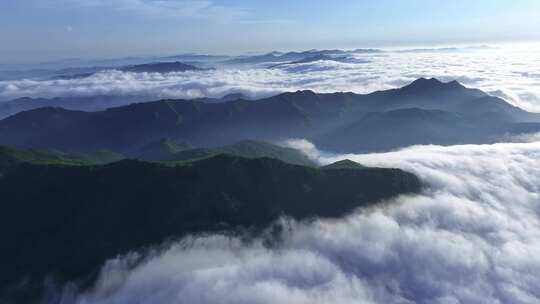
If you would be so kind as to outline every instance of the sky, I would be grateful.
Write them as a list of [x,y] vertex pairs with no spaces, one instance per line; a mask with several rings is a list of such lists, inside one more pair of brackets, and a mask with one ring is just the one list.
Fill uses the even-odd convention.
[[230,0],[1,0],[0,5],[0,63],[6,63],[66,58],[94,58],[148,55],[160,55],[190,52],[221,54],[234,54],[275,50],[293,50],[317,48],[341,48],[390,47],[410,45],[443,45],[540,40],[540,0],[453,0],[384,0],[376,1],[354,0],[295,0],[253,1]]

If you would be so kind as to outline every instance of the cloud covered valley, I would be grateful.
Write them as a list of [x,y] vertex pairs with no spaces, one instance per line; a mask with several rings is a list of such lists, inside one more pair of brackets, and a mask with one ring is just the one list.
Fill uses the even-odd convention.
[[287,141],[288,146],[302,149],[312,158],[323,164],[346,158],[371,166],[398,167],[416,173],[427,185],[422,195],[397,197],[382,207],[356,212],[341,220],[319,220],[300,222],[284,219],[282,224],[286,226],[279,243],[270,249],[260,240],[245,243],[238,239],[220,236],[192,237],[153,252],[134,268],[128,267],[136,253],[109,261],[103,269],[96,287],[80,295],[68,286],[57,300],[66,303],[371,303],[540,303],[539,260],[540,244],[540,142],[452,146],[416,146],[389,153],[354,155],[337,155],[320,151],[306,140]]
[[168,98],[188,99],[202,97],[219,97],[231,93],[241,93],[250,98],[264,97],[287,91],[305,90],[309,89],[318,92],[350,91],[358,93],[368,93],[378,90],[400,87],[420,77],[435,77],[444,81],[457,80],[467,86],[479,89],[502,98],[528,111],[540,112],[540,75],[536,68],[540,63],[540,54],[534,46],[520,49],[490,48],[468,49],[398,51],[351,54],[350,60],[340,61],[323,60],[269,68],[269,64],[255,64],[239,67],[227,65],[221,66],[214,70],[171,73],[135,73],[110,70],[99,72],[89,77],[72,79],[29,79],[0,81],[0,100],[4,101],[22,97],[58,97],[103,95],[120,96],[137,96],[137,100],[143,97],[149,100]]

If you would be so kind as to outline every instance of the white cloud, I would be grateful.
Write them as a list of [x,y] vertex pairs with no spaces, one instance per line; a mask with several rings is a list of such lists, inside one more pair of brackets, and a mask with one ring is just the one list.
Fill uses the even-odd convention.
[[359,155],[335,155],[320,153],[306,142],[295,142],[296,147],[308,147],[310,156],[323,163],[349,158],[370,166],[399,167],[417,173],[429,186],[422,195],[400,197],[383,206],[358,212],[340,220],[318,220],[307,223],[288,222],[291,228],[285,230],[280,248],[267,249],[257,241],[247,246],[238,240],[215,236],[187,240],[153,255],[135,269],[127,270],[122,258],[112,261],[104,269],[96,289],[76,297],[78,303],[540,303],[540,259],[540,142],[443,147],[437,146],[417,146],[390,153]]
[[419,77],[437,77],[443,80],[458,80],[467,86],[478,88],[505,98],[510,102],[527,110],[540,112],[540,75],[535,69],[540,63],[540,52],[508,50],[489,49],[480,51],[439,53],[435,52],[409,53],[358,54],[359,63],[343,63],[326,61],[290,66],[280,69],[267,69],[257,66],[246,68],[225,68],[212,71],[162,74],[138,74],[109,71],[100,73],[85,79],[63,80],[34,80],[0,81],[0,101],[24,96],[35,97],[46,97],[101,94],[144,95],[150,99],[163,98],[189,98],[205,96],[218,97],[231,92],[242,92],[253,97],[260,97],[287,91],[309,89],[319,92],[350,91],[358,93],[367,93],[377,90],[399,87]]

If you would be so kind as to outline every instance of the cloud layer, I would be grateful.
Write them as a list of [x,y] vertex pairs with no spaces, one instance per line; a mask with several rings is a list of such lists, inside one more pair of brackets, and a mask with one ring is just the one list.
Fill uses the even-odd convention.
[[102,72],[88,78],[68,80],[34,80],[0,81],[0,101],[21,97],[47,97],[93,95],[97,94],[112,95],[143,95],[149,99],[166,98],[220,97],[230,92],[241,92],[251,97],[262,97],[286,91],[309,89],[320,92],[350,91],[360,93],[365,93],[402,86],[419,77],[436,77],[447,81],[455,79],[470,87],[474,87],[504,98],[508,101],[527,110],[540,112],[540,74],[536,69],[540,63],[540,53],[528,49],[520,50],[501,50],[486,49],[476,51],[432,52],[393,52],[378,54],[356,54],[356,60],[348,63],[329,61],[325,61],[285,66],[281,68],[267,69],[256,65],[245,69],[226,67],[210,71],[162,74],[144,73],[140,74],[111,71]]
[[391,153],[360,155],[335,155],[322,153],[306,141],[292,141],[289,145],[303,148],[312,157],[323,163],[349,158],[371,166],[398,167],[415,172],[429,185],[423,195],[400,197],[382,207],[357,212],[341,220],[320,220],[304,223],[283,220],[288,227],[283,234],[283,241],[277,248],[267,249],[259,240],[247,245],[238,240],[217,236],[190,238],[150,255],[143,263],[129,270],[129,256],[112,260],[104,268],[96,288],[85,294],[64,293],[66,302],[88,303],[540,303],[540,282],[537,275],[540,271],[540,203],[540,143],[512,143],[489,145],[471,145],[447,147],[433,146],[418,146]]

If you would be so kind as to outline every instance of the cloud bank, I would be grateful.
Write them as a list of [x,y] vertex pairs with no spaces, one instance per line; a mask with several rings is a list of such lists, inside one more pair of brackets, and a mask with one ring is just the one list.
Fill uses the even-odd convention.
[[149,99],[170,98],[219,97],[232,92],[240,92],[253,98],[264,97],[282,92],[308,89],[320,92],[351,91],[358,93],[365,93],[402,86],[420,77],[435,77],[447,81],[456,79],[467,86],[481,89],[487,92],[505,99],[509,102],[530,111],[540,112],[540,74],[536,69],[540,63],[540,53],[530,50],[481,49],[476,51],[432,52],[394,52],[370,54],[355,54],[355,60],[348,62],[322,61],[286,66],[270,69],[259,66],[244,68],[225,67],[212,71],[161,74],[149,73],[126,73],[115,71],[105,71],[88,78],[65,80],[34,80],[0,81],[0,100],[6,100],[22,97],[43,97],[103,95],[132,95],[145,96]]
[[217,236],[190,238],[151,255],[136,268],[128,268],[130,256],[113,260],[103,268],[99,282],[93,290],[83,294],[70,293],[67,289],[63,299],[67,303],[352,303],[540,303],[540,259],[540,143],[512,143],[488,145],[469,145],[448,147],[432,146],[417,146],[391,153],[358,155],[335,155],[320,152],[307,141],[291,141],[290,145],[304,148],[310,157],[324,164],[347,158],[372,166],[399,167],[416,173],[429,185],[423,195],[399,197],[382,207],[357,212],[341,220],[317,220],[310,222],[284,221],[288,228],[283,232],[282,241],[276,248],[268,249],[259,240],[247,245],[238,240]]

